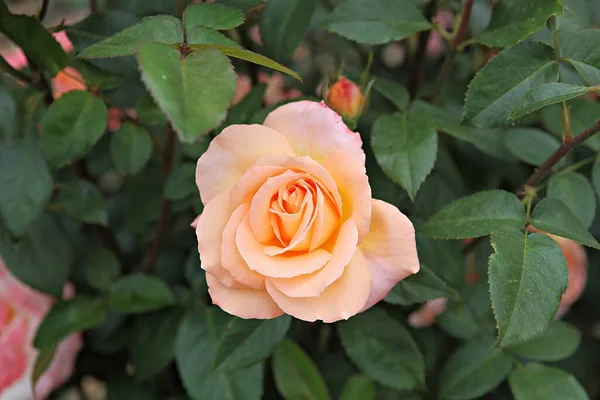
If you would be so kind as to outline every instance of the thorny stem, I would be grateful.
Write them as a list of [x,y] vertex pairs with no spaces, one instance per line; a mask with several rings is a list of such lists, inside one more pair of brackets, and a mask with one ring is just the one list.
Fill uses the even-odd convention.
[[[411,99],[416,97],[416,96],[423,77],[423,65],[425,57],[427,45],[432,30],[428,30],[419,34],[419,39],[417,49],[412,63],[411,64],[408,81],[408,88]],[[437,0],[430,0],[425,9],[424,15],[427,20],[431,20],[435,14],[437,6]]]
[[42,0],[42,3],[39,11],[37,16],[39,21],[42,22],[45,17],[46,16],[49,4],[49,0]]

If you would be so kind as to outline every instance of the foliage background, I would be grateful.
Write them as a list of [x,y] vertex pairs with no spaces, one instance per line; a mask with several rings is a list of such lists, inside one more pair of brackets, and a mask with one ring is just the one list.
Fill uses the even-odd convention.
[[[207,48],[189,48],[199,65],[184,86],[201,87],[208,93],[182,103],[169,98],[176,81],[161,83],[157,76],[176,77],[179,66],[168,69],[157,55],[179,59],[179,50],[161,43],[181,42],[170,16],[144,21],[142,30],[114,39],[112,46],[89,47],[152,15],[180,16],[185,2],[166,0],[50,1],[41,10],[36,2],[9,1],[11,12],[33,15],[19,19],[0,6],[0,32],[25,51],[30,66],[19,72],[1,64],[0,90],[0,253],[15,275],[36,289],[57,296],[67,280],[77,285],[77,298],[57,303],[40,328],[34,344],[42,351],[38,371],[59,341],[72,332],[84,330],[85,346],[77,361],[76,372],[54,398],[82,390],[91,399],[90,387],[106,385],[108,399],[472,399],[598,399],[600,288],[596,209],[600,192],[599,128],[600,106],[595,93],[600,80],[600,3],[594,0],[428,0],[220,0],[230,8],[202,23],[204,30],[185,32]],[[270,108],[263,103],[264,85],[256,85],[243,101],[230,108],[236,80],[225,56],[236,53],[232,40],[283,65],[245,53],[231,59],[236,72],[257,80],[258,73],[272,71],[251,61],[298,72],[303,82],[287,77],[286,85],[316,99],[325,75],[333,79],[342,66],[346,76],[371,87],[368,107],[356,125],[364,140],[373,197],[389,201],[408,215],[416,226],[422,272],[398,285],[387,299],[373,309],[338,324],[307,323],[285,316],[269,321],[239,320],[210,305],[190,223],[203,209],[194,184],[194,164],[216,134],[230,123],[261,122]],[[531,223],[541,229],[586,244],[590,275],[582,297],[561,321],[552,322],[566,281],[565,261],[557,245],[543,235],[523,234],[519,228]],[[449,305],[433,327],[414,329],[407,324],[407,316],[426,300],[449,296]],[[68,65],[80,71],[89,89],[51,98],[51,77]],[[107,108],[135,109],[137,117],[125,117],[118,132],[107,132]],[[47,32],[62,29],[61,20],[67,15],[67,33],[77,52],[65,54]],[[424,52],[433,28],[447,41],[438,56]],[[449,30],[430,22],[439,10],[451,11],[455,21]],[[540,168],[550,176],[532,175],[554,152],[575,148],[557,163]],[[260,25],[262,46],[251,40],[251,26]],[[455,239],[479,238],[468,245]],[[473,274],[480,278],[474,283],[464,278]]]

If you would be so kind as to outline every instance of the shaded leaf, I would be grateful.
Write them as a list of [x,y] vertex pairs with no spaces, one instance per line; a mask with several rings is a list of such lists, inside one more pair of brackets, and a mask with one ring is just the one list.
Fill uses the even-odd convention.
[[535,87],[526,93],[517,103],[506,120],[514,120],[519,119],[533,112],[546,106],[575,98],[584,95],[590,91],[588,87],[568,84],[560,82],[551,82]]
[[345,385],[342,393],[339,400],[374,400],[374,386],[372,381],[368,377],[361,375],[352,375],[348,380]]
[[111,310],[127,313],[143,313],[163,308],[174,304],[176,300],[172,292],[165,282],[155,277],[139,274],[132,274],[121,278],[111,285],[108,291],[108,304]]
[[176,167],[169,175],[166,182],[165,191],[165,197],[170,200],[181,200],[186,198],[197,192],[197,188],[195,184],[195,172],[196,166],[191,163],[183,163]]
[[89,285],[99,290],[106,290],[118,277],[120,273],[120,267],[119,262],[115,255],[107,249],[101,248],[95,248],[88,252],[83,265],[83,273]]
[[405,305],[424,302],[428,300],[445,297],[450,297],[459,298],[458,293],[447,285],[443,280],[424,264],[421,264],[419,272],[399,282],[389,293],[386,297],[385,301],[392,304],[396,304]]
[[547,194],[549,198],[554,198],[563,202],[577,218],[586,229],[590,227],[595,217],[597,200],[592,186],[588,179],[582,174],[575,172],[553,175],[549,180]]
[[509,383],[516,400],[539,400],[556,399],[585,400],[589,399],[584,389],[576,379],[571,375],[557,368],[531,363],[522,368],[514,370],[509,377]]
[[235,8],[220,4],[212,3],[196,3],[188,6],[185,10],[183,16],[183,21],[187,35],[189,35],[189,29],[196,26],[202,26],[218,30],[227,30],[232,29],[242,24],[245,20],[244,13]]
[[562,58],[572,65],[586,82],[590,85],[596,85],[600,84],[600,50],[596,44],[600,41],[600,31],[597,29],[589,29],[585,30],[581,30],[561,33],[560,38],[560,49]]
[[507,348],[508,351],[522,357],[533,360],[540,361],[558,361],[573,355],[579,346],[582,336],[579,330],[573,326],[563,321],[555,321],[549,329],[541,334],[525,342]]
[[[536,166],[540,166],[549,158],[552,153],[560,147],[560,142],[554,137],[538,129],[532,128],[524,128],[518,127],[506,130],[506,146],[513,155],[518,159],[529,164]],[[561,162],[557,163],[557,167],[564,165],[562,159]]]
[[107,225],[108,221],[108,214],[106,202],[98,188],[91,182],[82,179],[78,179],[61,184],[58,200],[62,210],[67,214],[77,219],[87,223]]
[[120,125],[119,130],[111,135],[110,150],[113,161],[118,170],[126,174],[135,174],[141,170],[148,162],[152,153],[152,141],[147,131],[139,125],[130,122],[126,122]]
[[408,91],[404,86],[399,83],[395,81],[380,77],[377,77],[373,84],[373,89],[380,93],[380,94],[393,103],[395,107],[399,110],[404,110],[408,105],[410,97]]

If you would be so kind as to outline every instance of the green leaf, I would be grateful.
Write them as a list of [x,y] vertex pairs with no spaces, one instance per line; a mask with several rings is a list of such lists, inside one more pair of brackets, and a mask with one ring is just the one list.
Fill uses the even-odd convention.
[[57,346],[50,346],[50,347],[39,349],[33,369],[32,373],[31,380],[32,387],[35,387],[39,379],[46,371],[50,366],[54,357],[56,350]]
[[512,368],[512,358],[501,350],[492,348],[493,342],[483,341],[485,342],[475,342],[464,345],[454,352],[447,361],[442,372],[440,387],[440,398],[446,400],[457,400],[477,398],[493,390],[508,376]]
[[491,21],[485,30],[475,37],[477,41],[490,47],[506,47],[517,43],[544,26],[547,20],[554,15],[558,15],[563,13],[563,6],[559,0],[530,0],[526,1],[516,0],[504,0],[494,5]]
[[[518,159],[529,164],[536,166],[541,166],[552,153],[560,147],[560,142],[554,137],[541,130],[533,128],[524,128],[519,127],[506,130],[506,146],[513,155]],[[557,166],[565,165],[564,162],[560,161]]]
[[99,290],[107,290],[118,277],[120,273],[120,266],[119,261],[113,253],[106,249],[98,247],[93,249],[87,253],[83,266],[83,272],[87,282],[90,286]]
[[246,61],[266,67],[289,75],[302,82],[301,78],[297,73],[273,60],[258,53],[236,47],[229,46],[218,44],[196,44],[188,46],[193,49],[212,49],[217,50],[228,56]]
[[526,221],[525,209],[517,197],[508,192],[500,190],[489,190],[480,192],[457,200],[444,207],[436,214],[426,222],[422,230],[427,235],[434,238],[455,239],[471,238],[488,235],[497,229],[507,226],[522,227]]
[[503,124],[516,104],[531,88],[545,83],[557,81],[558,65],[554,59],[554,53],[552,48],[544,44],[535,42],[525,42],[509,48],[503,51],[493,58],[472,80],[466,94],[463,120],[477,127],[489,127]]
[[146,165],[150,158],[152,153],[152,141],[147,131],[139,125],[130,122],[126,122],[120,125],[119,130],[111,135],[110,149],[112,158],[115,165],[120,172],[133,175],[140,171]]
[[418,273],[407,278],[396,284],[386,297],[385,301],[392,304],[396,304],[405,305],[424,302],[428,300],[444,297],[449,297],[458,298],[459,296],[457,292],[449,287],[443,280],[424,264],[421,264],[420,269]]
[[229,60],[220,53],[209,49],[194,52],[182,60],[179,51],[167,45],[152,43],[146,43],[138,46],[137,57],[142,73],[142,78],[156,102],[166,115],[177,132],[181,141],[186,142],[192,142],[215,127],[225,118],[227,109],[235,94],[236,86],[235,74]]
[[160,309],[175,304],[176,299],[167,284],[158,278],[140,274],[131,274],[120,279],[110,286],[108,293],[108,303],[111,310],[126,313],[142,313]]
[[377,119],[372,129],[371,145],[378,163],[387,175],[407,191],[411,199],[415,198],[419,188],[434,166],[437,155],[437,133],[431,120],[425,116],[413,113],[405,113],[403,114],[383,115]]
[[552,176],[549,180],[547,194],[549,198],[554,198],[562,201],[572,212],[586,229],[590,227],[595,217],[597,202],[592,185],[584,175],[576,172],[571,172]]
[[590,91],[589,87],[568,84],[560,82],[552,82],[543,84],[534,88],[529,91],[517,102],[507,119],[508,121],[519,119],[529,114],[546,106],[575,98],[584,95]]
[[260,29],[264,50],[268,56],[282,62],[289,60],[300,43],[309,27],[313,13],[317,4],[317,0],[271,0],[266,5],[261,14],[260,23]]
[[64,339],[74,333],[92,328],[102,323],[106,317],[106,310],[105,305],[102,299],[79,296],[70,300],[57,302],[45,317],[38,329],[34,341],[34,346],[39,349],[52,347],[57,345]]
[[180,165],[171,172],[166,182],[165,191],[165,196],[167,199],[175,201],[184,199],[198,192],[195,183],[195,165],[191,163],[185,163]]
[[418,32],[430,29],[431,25],[423,16],[421,12],[411,0],[348,0],[340,3],[329,17],[327,24],[329,31],[359,43],[375,45],[401,40]]
[[582,336],[579,330],[573,326],[563,321],[555,321],[549,329],[541,334],[525,342],[507,348],[508,351],[517,355],[517,356],[537,361],[543,361],[547,362],[558,361],[573,355],[579,346]]
[[[212,29],[201,26],[195,26],[190,28],[186,34],[186,37],[188,45],[193,45],[210,44],[221,45],[241,49],[241,47],[238,43],[224,35]],[[212,4],[210,3],[198,3],[201,4]]]
[[277,388],[280,394],[287,400],[326,400],[331,399],[322,377],[314,363],[304,352],[300,347],[290,340],[284,340],[276,351],[273,357],[273,372]]
[[245,20],[244,13],[235,8],[220,4],[210,3],[198,3],[189,5],[185,10],[183,16],[183,21],[187,36],[190,29],[197,26],[202,26],[218,30],[227,30],[232,29],[242,24]]
[[[594,123],[600,114],[600,103],[596,101],[590,101],[583,99],[575,99],[567,102],[570,115],[571,130],[573,135],[577,135]],[[558,137],[562,137],[562,105],[552,105],[541,110],[542,121],[548,130]],[[586,146],[596,151],[600,151],[600,135],[595,135],[584,142]]]
[[180,20],[172,16],[166,15],[145,17],[141,22],[131,26],[118,33],[88,47],[78,54],[78,58],[100,58],[124,56],[134,54],[137,46],[143,43],[160,43],[170,45],[179,44],[183,42],[183,29]]
[[[421,264],[441,278],[450,288],[457,289],[461,288],[465,282],[465,261],[463,251],[463,247],[458,241],[440,240],[431,239],[423,235],[417,235],[417,248]],[[412,276],[406,279],[414,277]]]
[[395,107],[399,110],[405,110],[408,105],[410,97],[407,89],[402,85],[395,81],[380,77],[377,77],[373,84],[373,89],[380,93],[380,94],[393,103]]
[[561,32],[560,37],[560,45],[561,57],[573,66],[585,81],[590,85],[596,85],[600,84],[600,50],[596,44],[600,41],[600,31],[597,29],[587,29],[568,32]]
[[16,236],[22,236],[30,225],[39,215],[50,198],[53,181],[45,161],[38,146],[33,141],[25,139],[14,139],[0,144],[0,186],[6,190],[0,190],[0,214],[8,229]]
[[535,208],[531,216],[530,221],[533,226],[545,232],[573,240],[584,245],[600,250],[600,245],[598,242],[580,222],[577,218],[571,211],[562,201],[555,198],[545,198]]
[[2,33],[15,44],[20,47],[31,62],[43,68],[53,76],[68,65],[68,57],[61,46],[36,18],[24,15],[14,15],[9,12],[5,2],[0,2],[0,33]]
[[231,320],[225,330],[225,334],[220,340],[216,351],[214,363],[214,369],[221,371],[232,371],[245,368],[253,365],[269,357],[285,336],[289,328],[291,321],[291,316],[284,315],[275,319],[263,320],[252,319],[248,320],[237,318]]
[[42,121],[41,128],[41,137],[42,149],[50,164],[54,167],[59,168],[69,164],[85,155],[100,138],[106,129],[107,109],[101,99],[87,92],[81,91],[72,91],[63,95],[50,106]]
[[531,363],[522,368],[515,369],[509,377],[509,383],[514,396],[516,400],[541,400],[556,399],[585,400],[589,399],[584,389],[576,379],[571,375],[557,368]]
[[350,377],[346,383],[343,390],[339,400],[375,400],[375,394],[373,382],[368,377],[361,375],[356,374]]
[[338,329],[342,343],[348,355],[361,370],[376,381],[399,390],[416,388],[424,384],[424,360],[416,344],[407,329],[397,321],[382,310],[377,308],[372,308],[349,319],[338,323]]
[[98,188],[90,182],[82,179],[78,179],[61,184],[58,200],[62,210],[67,214],[75,218],[84,222],[94,224],[107,225],[108,221],[108,214],[106,202]]
[[591,180],[596,193],[597,197],[600,198],[600,157],[597,157],[592,168]]
[[[251,118],[261,109],[263,103],[263,99],[266,92],[267,86],[266,84],[258,84],[253,87],[251,91],[242,98],[240,102],[231,108],[227,115],[226,119],[216,131],[215,133],[220,134],[227,126],[235,124],[246,124],[251,122]],[[197,158],[205,151],[203,151],[195,158]]]
[[501,346],[513,345],[527,340],[541,333],[550,326],[558,309],[562,295],[565,291],[568,283],[568,272],[565,259],[561,250],[557,243],[546,235],[536,233],[525,235],[517,228],[511,227],[495,231],[492,235],[492,245],[495,251],[489,261],[489,280],[492,305],[499,330],[497,344]]

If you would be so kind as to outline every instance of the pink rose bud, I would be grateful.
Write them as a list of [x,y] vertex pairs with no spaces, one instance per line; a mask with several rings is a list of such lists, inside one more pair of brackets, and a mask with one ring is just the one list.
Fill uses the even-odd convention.
[[330,107],[344,117],[351,119],[355,119],[359,117],[362,111],[363,104],[365,99],[359,86],[353,82],[342,76],[328,89],[326,101]]

